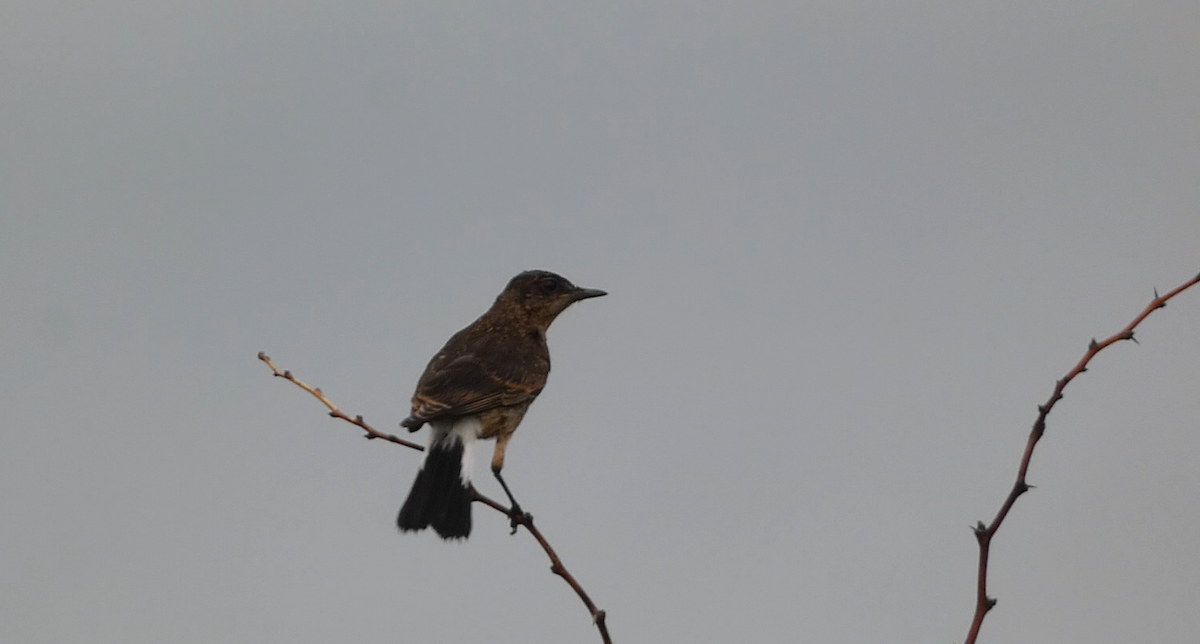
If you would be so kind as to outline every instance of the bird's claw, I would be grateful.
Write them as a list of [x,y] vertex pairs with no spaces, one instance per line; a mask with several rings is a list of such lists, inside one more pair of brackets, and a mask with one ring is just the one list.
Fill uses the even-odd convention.
[[520,525],[526,524],[532,522],[532,515],[523,511],[519,505],[514,504],[508,513],[510,520],[511,534],[515,535]]

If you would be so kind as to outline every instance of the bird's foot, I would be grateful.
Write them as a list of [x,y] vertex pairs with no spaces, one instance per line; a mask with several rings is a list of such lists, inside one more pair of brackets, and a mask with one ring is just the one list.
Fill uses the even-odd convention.
[[524,512],[520,506],[514,502],[513,506],[509,511],[508,515],[510,519],[511,534],[516,534],[518,527],[532,522],[533,518],[531,514]]

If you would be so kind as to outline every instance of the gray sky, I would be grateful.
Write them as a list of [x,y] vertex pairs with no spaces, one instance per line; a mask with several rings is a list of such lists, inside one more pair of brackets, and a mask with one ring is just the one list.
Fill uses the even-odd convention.
[[[1035,409],[1093,338],[1119,330],[1151,297],[1200,271],[1200,10],[1197,2],[1033,2],[583,3],[5,2],[0,11],[0,316],[0,641],[30,643],[599,642],[585,610],[526,534],[510,537],[503,516],[476,508],[476,531],[467,545],[397,533],[393,523],[420,456],[396,446],[368,441],[254,359],[260,349],[384,431],[394,431],[425,362],[450,334],[482,313],[512,273],[549,268],[611,295],[573,307],[549,333],[556,371],[509,448],[505,478],[608,617],[615,642],[955,642],[965,637],[974,599],[976,545],[968,527],[993,515],[1010,486]],[[1029,479],[1038,488],[1020,501],[994,543],[991,591],[1000,601],[983,628],[985,642],[1193,642],[1199,593],[1200,290],[1148,318],[1138,338],[1101,354],[1053,413]]]

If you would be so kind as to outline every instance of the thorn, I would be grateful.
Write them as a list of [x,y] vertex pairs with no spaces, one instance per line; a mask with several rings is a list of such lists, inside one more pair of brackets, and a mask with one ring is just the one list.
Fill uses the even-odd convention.
[[1035,489],[1036,489],[1036,485],[1028,484],[1026,484],[1026,488],[1030,490]]
[[361,424],[364,422],[363,417],[361,414],[360,415],[356,415],[355,420],[356,423]]
[[986,600],[986,607],[988,611],[995,607],[997,603],[997,598],[987,597]]
[[339,416],[338,412],[336,411],[331,411],[327,414],[331,417],[338,418]]
[[606,612],[602,609],[598,609],[593,621],[594,625],[604,622],[606,617]]
[[1160,298],[1160,296],[1157,290],[1157,288],[1154,288],[1153,291],[1154,295],[1154,299],[1156,299],[1156,300]]
[[1029,490],[1030,486],[1022,481],[1015,484],[1015,491],[1017,495],[1023,494]]
[[1123,339],[1132,340],[1136,344],[1140,344],[1136,339],[1133,331],[1131,330],[1123,336]]
[[317,387],[313,390],[318,394],[323,395],[323,391],[318,387]]
[[283,377],[289,380],[293,380],[294,378],[290,370],[285,370],[283,373]]
[[1089,344],[1089,350],[1095,350],[1098,348],[1098,344],[1095,338],[1092,338]]
[[1086,367],[1082,367],[1081,369],[1080,367],[1079,373],[1083,373],[1088,371],[1088,368]]
[[1047,410],[1045,406],[1041,404],[1038,404],[1037,407],[1039,414],[1045,414]]

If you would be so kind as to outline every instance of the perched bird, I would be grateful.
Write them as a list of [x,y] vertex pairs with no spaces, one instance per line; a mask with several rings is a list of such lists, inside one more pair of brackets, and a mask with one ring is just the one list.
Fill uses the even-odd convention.
[[428,446],[414,483],[396,521],[401,531],[418,531],[431,526],[445,540],[469,537],[471,529],[471,506],[474,492],[471,481],[472,446],[476,439],[496,439],[491,469],[510,500],[514,519],[522,514],[501,474],[507,444],[528,408],[544,387],[551,366],[545,333],[554,319],[574,301],[606,295],[604,291],[578,287],[552,271],[530,270],[513,277],[486,313],[453,336],[428,364],[413,395],[411,414],[400,423],[412,433],[427,423],[431,426]]

